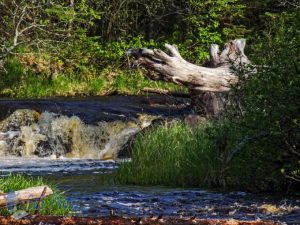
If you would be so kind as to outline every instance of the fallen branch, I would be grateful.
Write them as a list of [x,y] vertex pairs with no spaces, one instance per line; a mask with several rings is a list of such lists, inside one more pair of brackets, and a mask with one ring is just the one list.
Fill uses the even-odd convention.
[[38,198],[38,202],[36,206],[35,214],[39,214],[41,207],[42,204],[41,204],[44,198],[46,197],[47,187],[45,186],[41,195],[39,199]]
[[152,93],[156,94],[167,95],[175,97],[190,98],[190,94],[186,93],[176,92],[163,89],[156,88],[158,89],[152,88],[147,88],[147,87],[142,89],[143,92]]
[[250,137],[246,137],[240,141],[227,157],[225,161],[225,164],[228,165],[232,160],[232,159],[236,157],[246,145],[260,139],[264,137],[267,137],[269,134],[265,132],[260,132],[262,133],[255,134],[255,135]]

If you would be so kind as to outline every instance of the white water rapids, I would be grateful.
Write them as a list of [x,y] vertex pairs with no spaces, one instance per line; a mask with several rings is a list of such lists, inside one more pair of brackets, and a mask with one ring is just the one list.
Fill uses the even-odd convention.
[[46,111],[40,114],[33,110],[17,110],[7,118],[0,122],[0,156],[19,156],[26,157],[36,155],[40,157],[44,157],[57,158],[62,157],[86,159],[116,159],[119,152],[131,137],[143,129],[151,124],[151,122],[155,117],[140,115],[138,119],[126,121],[113,121],[109,122],[103,121],[98,122],[92,125],[84,123],[79,117],[75,116],[70,117]]

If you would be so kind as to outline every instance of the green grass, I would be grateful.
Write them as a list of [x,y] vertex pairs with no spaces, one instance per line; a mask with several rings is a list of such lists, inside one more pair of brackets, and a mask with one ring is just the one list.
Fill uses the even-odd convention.
[[[42,205],[40,210],[40,214],[45,215],[66,215],[70,213],[71,209],[71,205],[67,201],[61,192],[60,193],[54,185],[49,185],[52,189],[54,193],[42,201]],[[15,191],[35,186],[48,185],[40,178],[34,178],[23,175],[17,174],[11,174],[6,177],[0,177],[0,189],[4,192]],[[30,213],[34,213],[37,202],[30,202],[29,203],[25,203],[18,206],[18,210],[24,210]],[[0,215],[8,215],[12,213],[6,208],[2,208],[0,211]]]
[[132,95],[145,94],[145,93],[141,91],[144,87],[163,89],[176,91],[183,92],[187,92],[187,89],[183,87],[179,86],[175,84],[163,82],[156,82],[151,80],[143,75],[142,72],[138,71],[131,70],[129,71],[124,71],[120,70],[116,76],[112,79],[112,84],[109,88],[110,88],[111,92],[117,92],[120,94],[127,94]]
[[132,152],[132,162],[121,164],[117,174],[117,181],[121,183],[144,185],[158,185],[199,187],[200,186],[212,186],[219,170],[218,160],[215,156],[215,151],[214,144],[207,134],[206,129],[209,125],[203,125],[193,129],[181,123],[178,122],[171,125],[167,125],[153,130],[148,133],[140,135],[135,142]]
[[97,71],[91,68],[86,70],[70,71],[67,73],[54,75],[49,72],[37,73],[26,67],[15,58],[10,58],[5,61],[4,66],[5,70],[0,73],[0,96],[4,97],[23,98],[37,98],[63,96],[99,96],[113,93],[133,95],[146,94],[140,91],[145,87],[182,91],[186,92],[187,89],[174,84],[162,82],[154,82],[142,75],[141,71],[135,70],[128,70],[110,67]]
[[[240,151],[236,152],[237,147],[243,138],[243,134],[232,124],[225,121],[212,121],[205,124],[201,124],[195,128],[191,128],[183,123],[179,122],[155,128],[149,132],[139,135],[134,143],[132,151],[132,161],[122,163],[119,168],[116,175],[116,182],[121,184],[140,185],[158,185],[178,187],[190,187],[213,188],[228,190],[241,190],[253,192],[279,192],[286,189],[286,184],[278,164],[280,157],[284,157],[278,147],[266,140],[261,140],[254,142],[250,142],[243,147]],[[234,151],[234,157],[231,157]],[[231,160],[227,160],[230,156]]]

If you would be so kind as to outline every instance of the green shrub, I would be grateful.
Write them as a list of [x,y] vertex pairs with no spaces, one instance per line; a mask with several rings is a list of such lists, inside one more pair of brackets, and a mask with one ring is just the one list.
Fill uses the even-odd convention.
[[[236,95],[240,97],[243,111],[234,108],[229,116],[239,132],[239,140],[253,140],[246,143],[241,151],[240,158],[246,157],[252,161],[257,160],[252,164],[258,167],[251,170],[256,178],[265,176],[269,184],[267,190],[272,189],[272,185],[280,189],[286,183],[300,182],[300,110],[299,106],[300,92],[300,59],[299,55],[300,49],[300,33],[298,28],[300,25],[300,16],[299,11],[291,14],[283,14],[277,18],[273,18],[269,32],[264,38],[258,40],[259,44],[256,46],[255,55],[252,60],[254,65],[247,69],[239,68],[235,71],[240,78],[240,82],[235,89]],[[240,173],[236,180],[245,178],[245,174]],[[245,172],[248,165],[245,164]],[[283,177],[287,178],[284,182]]]
[[16,90],[21,83],[24,75],[24,68],[22,64],[17,60],[13,58],[9,59],[4,62],[3,69],[5,69],[0,72],[0,91],[3,93],[8,95]]

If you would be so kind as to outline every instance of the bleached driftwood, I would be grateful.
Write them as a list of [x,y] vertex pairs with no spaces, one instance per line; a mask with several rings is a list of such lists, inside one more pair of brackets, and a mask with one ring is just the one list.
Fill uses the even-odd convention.
[[50,195],[54,193],[53,192],[48,186],[36,186],[38,187],[33,187],[12,192],[0,194],[0,207],[6,206],[9,205],[15,205],[20,203],[23,202],[31,200],[40,199],[41,197],[45,197]]
[[[244,54],[244,50],[246,43],[245,39],[236,39],[225,44],[225,45],[221,53],[219,53],[219,46],[215,44],[212,44],[210,50],[210,67],[199,66],[191,63],[182,58],[176,45],[172,45],[166,44],[165,46],[169,53],[170,54],[158,49],[136,48],[132,48],[127,51],[127,54],[134,57],[133,65],[145,67],[148,73],[144,74],[150,78],[150,79],[171,82],[188,87],[191,93],[192,99],[200,98],[200,103],[202,100],[204,94],[211,101],[206,105],[214,108],[214,105],[219,105],[220,108],[221,103],[219,99],[225,100],[224,99],[222,94],[230,92],[231,86],[238,81],[238,77],[231,72],[231,66],[243,65],[249,63],[248,57]],[[210,113],[215,114],[219,109],[214,110]],[[196,100],[195,104],[200,104]],[[208,108],[205,105],[204,108]]]

